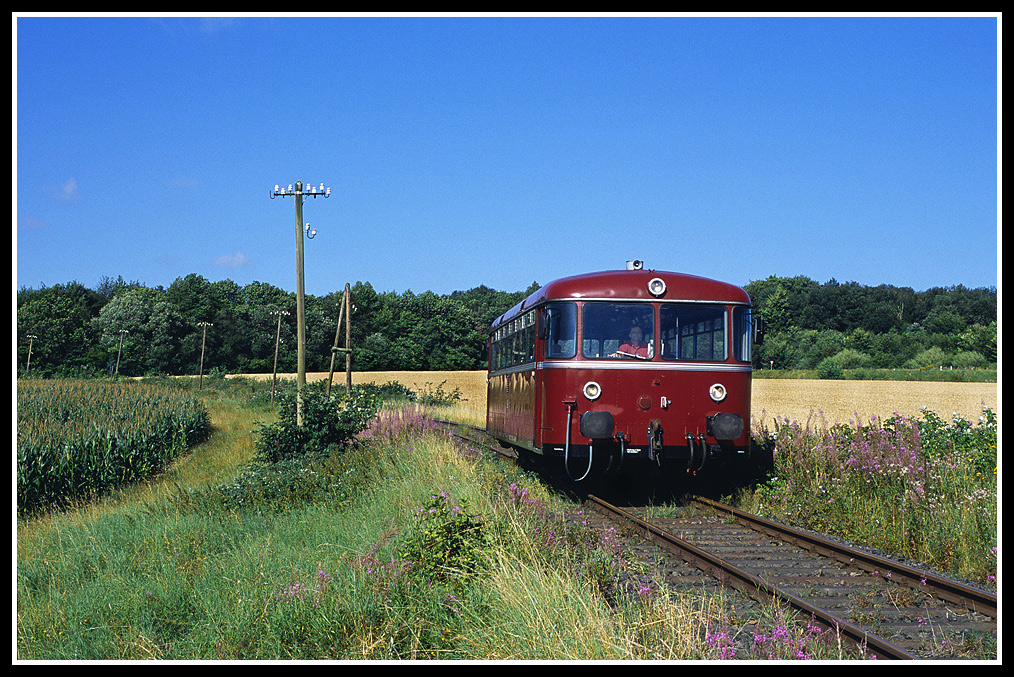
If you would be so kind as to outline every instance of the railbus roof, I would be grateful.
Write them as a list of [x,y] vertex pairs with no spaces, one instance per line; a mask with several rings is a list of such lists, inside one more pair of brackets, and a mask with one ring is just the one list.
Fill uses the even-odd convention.
[[[592,299],[603,300],[684,301],[700,301],[742,304],[751,304],[749,295],[741,288],[733,284],[703,277],[680,273],[642,269],[638,270],[617,270],[596,272],[562,278],[546,284],[492,322],[494,327],[530,308],[546,301]],[[656,278],[661,279],[665,285],[665,292],[657,296],[649,292],[649,282]]]

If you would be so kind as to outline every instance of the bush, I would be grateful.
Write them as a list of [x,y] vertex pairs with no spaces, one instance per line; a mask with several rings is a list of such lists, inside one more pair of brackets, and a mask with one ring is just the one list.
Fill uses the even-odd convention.
[[984,356],[977,352],[971,351],[965,351],[957,354],[952,360],[952,365],[956,368],[971,368],[976,369],[985,367],[987,362]]
[[475,573],[481,561],[482,553],[489,545],[488,537],[481,522],[469,513],[468,503],[465,498],[457,505],[453,505],[447,492],[432,496],[428,504],[418,512],[416,528],[408,534],[403,555],[405,560],[412,562],[413,567],[436,580],[453,582]]
[[844,370],[841,363],[834,357],[828,357],[821,361],[817,366],[817,374],[819,379],[840,379],[844,378]]
[[833,359],[839,363],[843,369],[855,369],[867,366],[871,361],[870,355],[854,349],[844,349],[835,355]]
[[373,383],[368,383],[355,386],[356,388],[374,393],[379,399],[385,402],[414,402],[418,399],[416,393],[401,383],[394,381],[389,381],[382,385],[377,385]]
[[941,347],[934,346],[920,352],[913,358],[905,363],[906,368],[928,368],[946,366],[950,366],[951,358]]
[[446,380],[440,383],[435,388],[431,382],[426,382],[418,396],[418,401],[424,405],[429,406],[434,406],[451,405],[459,403],[463,398],[460,388],[456,386],[449,393],[442,388],[446,384]]
[[354,387],[348,393],[343,390],[328,396],[322,387],[307,386],[303,394],[303,426],[297,425],[296,393],[283,393],[279,398],[279,422],[260,427],[256,444],[258,460],[274,463],[296,457],[312,455],[324,456],[345,445],[368,424],[378,411],[381,401],[375,389]]
[[229,483],[218,485],[216,491],[189,497],[194,503],[234,511],[242,510],[265,513],[282,511],[289,507],[297,507],[315,501],[328,492],[334,492],[334,479],[323,464],[308,468],[303,459],[294,458],[252,467]]
[[926,409],[920,421],[896,415],[888,419],[871,418],[868,424],[858,420],[818,430],[785,420],[776,424],[775,432],[758,431],[762,449],[771,445],[774,465],[768,480],[757,489],[754,509],[761,514],[913,558],[962,576],[995,583],[998,498],[997,416],[986,407],[976,425],[954,414],[950,423]]

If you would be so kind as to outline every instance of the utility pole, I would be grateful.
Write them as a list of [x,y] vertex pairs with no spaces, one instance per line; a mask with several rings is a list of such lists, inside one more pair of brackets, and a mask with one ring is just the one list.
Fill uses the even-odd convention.
[[205,346],[207,327],[214,325],[208,322],[199,322],[196,326],[203,327],[202,344],[202,348],[200,361],[199,378],[199,390],[202,389],[203,379],[203,366],[205,350]]
[[[346,283],[342,301],[338,306],[339,310],[335,338],[332,353],[326,395],[330,397],[336,354],[343,351],[346,356],[346,368],[347,392],[351,391],[352,384],[351,375],[351,339],[350,324],[351,304],[350,285]],[[338,347],[339,339],[341,332],[343,313],[346,324],[346,340],[344,349]]]
[[294,197],[295,215],[297,298],[297,391],[296,403],[297,426],[302,426],[303,422],[302,410],[303,394],[305,386],[305,313],[303,263],[303,238],[312,239],[316,234],[316,230],[311,230],[309,224],[303,224],[303,202],[306,197],[330,197],[331,189],[322,183],[319,188],[311,186],[304,187],[302,182],[297,181],[294,186],[290,184],[287,189],[281,191],[277,184],[269,197]]
[[347,301],[348,292],[347,289],[341,301],[338,305],[338,314],[335,338],[332,350],[327,387],[326,392],[326,397],[330,398],[336,356],[339,351],[338,344],[342,323],[343,315],[345,312],[345,305]]
[[352,387],[351,326],[351,314],[352,310],[351,295],[349,283],[346,283],[345,287],[346,319],[346,343],[345,347],[346,369],[347,393],[351,393]]
[[27,335],[30,340],[26,368],[26,374],[30,369],[30,365],[33,347],[34,340],[38,338],[36,335]]
[[280,325],[282,317],[291,314],[287,311],[281,310],[276,310],[269,313],[278,316],[276,334],[276,338],[274,358],[274,363],[272,381],[272,387],[270,403],[273,404],[275,393],[275,389],[277,369],[277,365],[280,337]]
[[118,351],[115,370],[115,375],[118,375],[119,366],[120,362],[120,358],[122,351],[122,347],[123,339],[124,335],[129,333],[129,331],[124,329],[119,330],[120,336]]

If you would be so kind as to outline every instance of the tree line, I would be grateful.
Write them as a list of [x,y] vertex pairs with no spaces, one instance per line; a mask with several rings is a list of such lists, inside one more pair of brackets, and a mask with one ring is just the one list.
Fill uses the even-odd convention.
[[[118,369],[120,375],[197,375],[203,350],[204,373],[272,373],[277,342],[277,372],[290,374],[297,369],[296,294],[260,281],[241,286],[231,280],[211,281],[192,273],[164,288],[105,278],[93,289],[77,282],[36,289],[21,287],[17,294],[17,367],[20,374],[27,368],[31,346],[30,372],[40,376],[98,376]],[[367,281],[351,285],[353,365],[357,371],[400,370],[472,370],[484,368],[486,330],[493,319],[539,287],[534,282],[528,290],[508,293],[482,286],[454,294],[377,292]],[[305,296],[307,371],[329,370],[344,289],[321,296]],[[337,347],[345,346],[345,329],[343,325]]]
[[[203,349],[204,373],[269,373],[273,370],[277,337],[279,374],[296,371],[296,294],[260,281],[241,286],[230,280],[212,282],[192,273],[163,288],[106,277],[93,289],[76,282],[35,289],[22,287],[17,292],[16,370],[22,374],[29,365],[34,376],[97,376],[113,372],[118,359],[120,375],[197,374]],[[985,366],[996,362],[997,294],[995,288],[940,287],[921,292],[883,285],[876,287],[832,281],[821,284],[804,277],[771,277],[744,285],[766,324],[766,339],[753,353],[756,368],[813,369],[829,358],[844,367]],[[351,285],[353,368],[359,371],[402,370],[475,370],[485,368],[485,333],[493,320],[539,287],[534,282],[524,291],[506,292],[482,286],[450,294],[377,292],[368,282]],[[343,290],[320,296],[306,296],[307,371],[329,370]],[[337,346],[344,347],[344,327]]]
[[843,369],[956,368],[994,368],[997,360],[997,288],[937,287],[920,292],[908,288],[883,285],[874,287],[831,280],[821,285],[806,277],[773,277],[745,285],[755,307],[765,319],[766,339],[754,352],[754,367],[782,369],[824,369],[829,376]]

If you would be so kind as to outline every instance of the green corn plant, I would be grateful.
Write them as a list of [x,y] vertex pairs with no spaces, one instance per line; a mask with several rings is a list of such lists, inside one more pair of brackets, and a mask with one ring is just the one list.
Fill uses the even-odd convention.
[[82,498],[98,495],[123,484],[148,478],[164,469],[170,462],[210,434],[210,422],[206,409],[199,401],[183,392],[168,387],[128,382],[44,381],[24,381],[17,385],[17,494],[19,515]]

